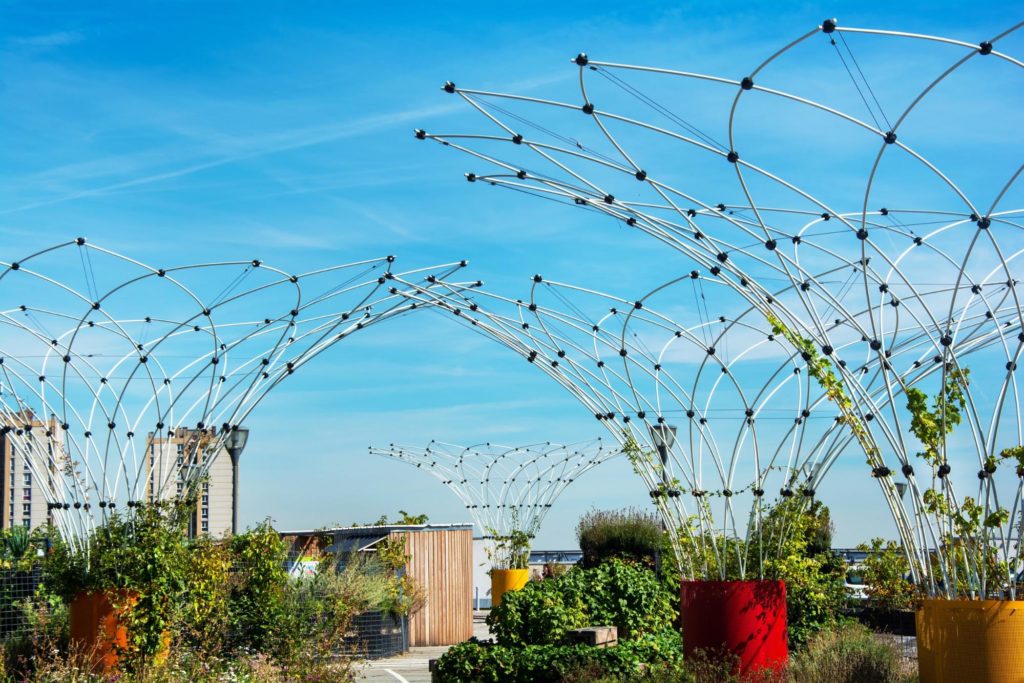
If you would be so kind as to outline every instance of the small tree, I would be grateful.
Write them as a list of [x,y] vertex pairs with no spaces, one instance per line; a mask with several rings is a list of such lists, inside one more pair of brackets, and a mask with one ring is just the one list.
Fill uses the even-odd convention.
[[917,594],[916,586],[905,578],[910,570],[908,560],[901,546],[894,541],[886,541],[881,538],[873,538],[869,544],[859,544],[858,550],[867,551],[868,555],[862,563],[861,570],[869,607],[886,612],[910,609]]

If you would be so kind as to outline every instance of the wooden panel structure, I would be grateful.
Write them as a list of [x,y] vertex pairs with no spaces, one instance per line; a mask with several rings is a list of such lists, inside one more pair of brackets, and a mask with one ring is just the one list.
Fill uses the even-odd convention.
[[409,617],[409,646],[428,646],[451,645],[467,640],[473,632],[472,595],[473,585],[472,562],[472,528],[444,529],[432,529],[428,526],[414,531],[392,531],[390,535],[403,536],[406,542],[406,553],[412,556],[407,566],[408,575],[426,590],[426,601],[424,607]]

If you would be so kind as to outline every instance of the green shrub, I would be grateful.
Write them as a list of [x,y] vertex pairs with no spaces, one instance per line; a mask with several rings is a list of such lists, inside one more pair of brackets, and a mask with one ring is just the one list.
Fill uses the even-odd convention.
[[231,556],[228,545],[223,542],[216,542],[208,537],[201,537],[190,544],[186,575],[186,590],[182,600],[179,626],[181,638],[188,646],[206,653],[218,653],[224,646],[228,628],[230,584]]
[[564,643],[566,631],[586,626],[617,626],[620,641],[660,632],[671,626],[676,616],[673,606],[674,594],[663,585],[651,569],[613,559],[594,569],[573,568],[557,578],[529,583],[521,590],[505,594],[501,604],[493,609],[487,620],[498,642],[505,646],[514,646]]
[[230,539],[233,568],[228,606],[229,628],[234,649],[246,649],[257,652],[273,652],[282,647],[281,639],[287,637],[287,621],[286,594],[289,578],[284,567],[287,555],[286,544],[267,522]]
[[767,542],[777,542],[782,538],[782,549],[777,555],[767,558],[764,564],[766,578],[780,579],[786,582],[789,647],[793,649],[802,648],[815,633],[835,626],[841,618],[841,611],[846,604],[845,579],[845,561],[831,550],[832,525],[828,508],[818,501],[806,502],[796,497],[783,500],[770,509],[765,516],[762,528],[763,539]]
[[487,618],[492,633],[501,644],[507,646],[518,646],[540,644],[554,644],[563,642],[567,631],[589,625],[585,606],[576,579],[581,570],[571,570],[558,578],[541,581],[529,581],[521,590],[505,593],[499,606],[493,608]]
[[903,683],[916,680],[916,662],[905,662],[894,644],[884,641],[861,625],[850,623],[834,629],[820,632],[809,640],[805,649],[791,657],[788,673],[791,683]]
[[868,551],[868,555],[862,563],[861,570],[869,607],[885,612],[909,609],[916,595],[915,586],[904,577],[910,572],[908,561],[901,546],[897,542],[874,538],[869,544],[859,544],[858,550]]
[[580,519],[577,530],[577,536],[583,556],[582,565],[588,568],[596,567],[606,560],[615,558],[641,562],[653,567],[665,546],[665,535],[658,514],[631,508],[622,510],[591,510]]
[[669,592],[652,571],[638,565],[612,560],[592,570],[584,570],[588,580],[583,598],[591,625],[613,625],[617,627],[620,640],[634,638],[645,634],[658,633],[671,626],[676,618],[677,613],[673,606],[675,593]]
[[[435,672],[438,679],[451,683],[555,683],[565,680],[595,680],[604,677],[613,680],[643,680],[641,673],[646,667],[659,672],[674,671],[677,675],[670,680],[680,680],[682,656],[681,640],[678,633],[669,630],[657,635],[646,635],[636,640],[623,642],[611,648],[597,648],[581,645],[531,645],[520,647],[508,647],[474,639],[450,648],[438,661]],[[584,672],[588,678],[580,677]]]
[[128,645],[120,658],[129,672],[149,665],[165,647],[167,635],[176,623],[179,599],[185,587],[185,570],[188,560],[187,550],[183,541],[187,510],[185,506],[160,503],[140,506],[128,515],[113,512],[104,525],[95,529],[90,536],[87,551],[69,546],[57,539],[44,563],[44,581],[48,590],[68,601],[81,592],[106,592],[116,609],[123,610],[122,618],[128,632]]

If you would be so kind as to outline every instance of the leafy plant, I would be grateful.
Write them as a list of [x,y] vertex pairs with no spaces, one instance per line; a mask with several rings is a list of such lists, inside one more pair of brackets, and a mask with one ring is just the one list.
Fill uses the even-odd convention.
[[[450,648],[437,662],[435,673],[438,679],[452,683],[556,683],[568,680],[644,680],[644,669],[654,669],[664,672],[673,672],[671,680],[682,680],[682,652],[681,639],[678,632],[670,630],[633,641],[622,642],[613,648],[598,648],[581,645],[530,645],[522,647],[511,647],[473,639]],[[587,679],[579,678],[580,672],[585,672]]]
[[228,606],[229,627],[235,648],[245,647],[257,652],[273,652],[280,649],[281,627],[286,621],[287,609],[285,601],[289,578],[285,568],[287,553],[286,544],[267,521],[253,529],[230,538],[230,548],[233,562]]
[[211,654],[219,652],[224,646],[229,624],[229,605],[231,566],[232,560],[228,543],[217,542],[205,536],[194,541],[190,546],[185,578],[187,587],[184,594],[179,626],[182,638],[190,647]]
[[801,649],[815,633],[833,627],[839,622],[846,599],[844,583],[846,564],[831,548],[832,525],[828,508],[819,501],[806,502],[795,498],[788,498],[771,507],[765,517],[761,532],[765,540],[758,539],[754,542],[780,543],[780,552],[765,561],[765,577],[785,581],[789,643],[791,648]]
[[428,515],[424,514],[412,515],[403,510],[399,510],[400,517],[396,524],[403,525],[422,525],[427,523],[429,518]]
[[901,546],[894,541],[886,541],[881,538],[874,538],[867,544],[859,544],[858,550],[868,551],[868,556],[861,562],[861,574],[863,578],[869,607],[885,612],[910,609],[917,594],[916,587],[906,579],[910,569],[909,563]]
[[493,569],[528,569],[530,544],[536,531],[536,524],[527,528],[521,528],[517,511],[513,510],[510,523],[511,530],[505,533],[488,527],[487,532],[492,543],[485,549]]
[[44,581],[49,589],[69,601],[79,593],[105,593],[128,632],[128,645],[120,657],[128,670],[135,670],[150,664],[167,647],[167,637],[176,619],[178,599],[185,586],[185,568],[189,559],[183,541],[188,512],[181,504],[157,503],[138,507],[127,517],[115,512],[91,535],[86,550],[73,548],[58,540],[54,544],[44,566]]
[[766,313],[767,319],[772,328],[773,333],[786,339],[801,355],[807,366],[808,374],[813,377],[825,392],[826,398],[836,406],[840,413],[838,420],[849,427],[866,455],[868,464],[875,468],[882,465],[879,452],[862,420],[858,415],[841,379],[837,376],[831,362],[820,353],[813,340],[803,337],[790,328],[777,317],[770,313]]
[[500,606],[493,608],[487,622],[501,645],[518,646],[529,644],[564,644],[567,631],[586,626],[616,626],[621,640],[633,639],[669,628],[675,619],[674,593],[660,582],[652,570],[639,565],[613,560],[592,569],[574,568],[559,577],[545,581],[528,583],[523,589],[504,595]]
[[375,554],[380,567],[393,579],[388,584],[388,598],[379,607],[389,613],[397,615],[412,614],[422,607],[426,599],[425,590],[414,579],[406,573],[406,568],[412,556],[407,553],[406,537],[399,535],[391,535],[374,544]]

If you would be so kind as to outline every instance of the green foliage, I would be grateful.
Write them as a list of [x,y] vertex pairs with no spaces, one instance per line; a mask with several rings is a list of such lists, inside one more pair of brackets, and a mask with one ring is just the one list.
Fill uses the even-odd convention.
[[427,523],[429,518],[427,514],[412,515],[403,510],[399,510],[400,517],[396,524],[403,525],[422,525]]
[[909,683],[917,680],[915,664],[903,661],[897,645],[880,639],[863,626],[853,623],[846,623],[835,629],[819,633],[810,640],[805,650],[791,658],[787,678],[791,683]]
[[656,514],[631,508],[617,511],[591,510],[580,519],[577,529],[577,536],[583,555],[583,567],[596,567],[606,560],[616,558],[640,562],[653,567],[665,545],[665,535],[660,520]]
[[185,578],[187,587],[183,596],[179,629],[185,645],[207,653],[217,653],[224,647],[229,623],[229,601],[232,557],[228,543],[216,542],[205,536],[194,541],[190,548]]
[[522,589],[504,594],[500,605],[493,608],[487,618],[492,633],[502,645],[519,646],[530,644],[548,644],[564,642],[567,631],[590,625],[577,578],[581,570],[571,570],[558,578],[542,581],[528,582]]
[[233,568],[229,599],[228,620],[235,647],[244,646],[259,652],[271,652],[277,649],[277,638],[281,637],[280,628],[287,616],[286,594],[289,578],[284,567],[287,556],[287,545],[266,521],[248,532],[230,538]]
[[841,379],[836,375],[831,361],[821,355],[813,340],[802,337],[771,313],[767,313],[767,319],[775,335],[784,337],[801,355],[807,366],[808,372],[825,392],[826,398],[836,406],[840,413],[839,421],[848,425],[867,456],[868,463],[874,466],[880,463],[878,459],[879,454],[864,424],[856,413],[853,402],[850,398]]
[[782,500],[767,512],[761,529],[766,543],[780,543],[780,553],[765,560],[765,578],[781,579],[786,583],[789,644],[791,648],[802,648],[814,634],[837,624],[846,601],[844,582],[846,564],[831,549],[832,525],[828,508],[818,501],[806,502],[795,497]]
[[910,609],[916,596],[916,587],[904,577],[910,572],[909,562],[901,546],[894,541],[886,541],[880,538],[873,538],[869,544],[859,544],[858,549],[870,553],[861,564],[860,573],[864,581],[869,607],[885,612]]
[[[681,676],[682,648],[679,633],[670,630],[631,641],[622,642],[613,648],[597,648],[581,645],[530,645],[522,647],[510,647],[472,639],[449,649],[438,661],[435,672],[438,679],[451,683],[556,683],[566,680],[584,680],[573,676],[583,670],[588,674],[587,681],[609,676],[613,680],[643,680],[643,671],[647,666],[660,671],[673,670]],[[681,680],[678,676],[671,680]]]
[[926,449],[917,455],[936,467],[945,460],[945,442],[947,437],[962,420],[962,414],[966,401],[965,389],[968,383],[969,370],[947,366],[942,388],[933,400],[933,407],[929,411],[927,395],[921,389],[914,387],[906,387],[907,408],[911,415],[911,431]]
[[128,646],[120,657],[129,671],[149,665],[165,648],[167,635],[175,621],[179,596],[184,589],[188,556],[183,540],[187,520],[184,507],[168,504],[152,504],[136,508],[130,516],[114,513],[90,537],[87,551],[76,550],[57,539],[44,565],[44,580],[49,590],[69,601],[80,592],[105,592],[128,630]]
[[404,571],[411,557],[407,552],[406,536],[394,535],[383,539],[374,545],[376,561],[379,571],[387,572],[389,578],[387,598],[377,606],[382,610],[395,615],[412,614],[421,607],[425,599],[425,591],[414,579]]
[[520,528],[517,511],[513,510],[511,517],[512,530],[507,533],[502,533],[494,529],[486,529],[492,540],[492,545],[486,550],[493,569],[528,569],[530,545],[537,527],[525,528]]
[[[361,524],[355,523],[351,526],[387,526],[410,525],[421,525],[426,524],[429,518],[426,514],[413,515],[403,510],[399,510],[399,518],[390,522],[387,515],[383,515],[374,522],[369,524]],[[333,526],[342,526],[339,524]]]
[[521,590],[505,594],[500,605],[492,610],[487,620],[498,642],[507,646],[519,646],[533,644],[563,644],[568,630],[588,626],[616,626],[621,640],[633,639],[669,628],[675,619],[674,593],[660,582],[651,569],[613,559],[594,569],[573,568],[560,577],[538,582],[530,582]]
[[0,556],[6,565],[22,562],[29,557],[32,546],[32,540],[28,529],[21,526],[16,526],[11,528],[2,530],[2,546],[0,546]]

